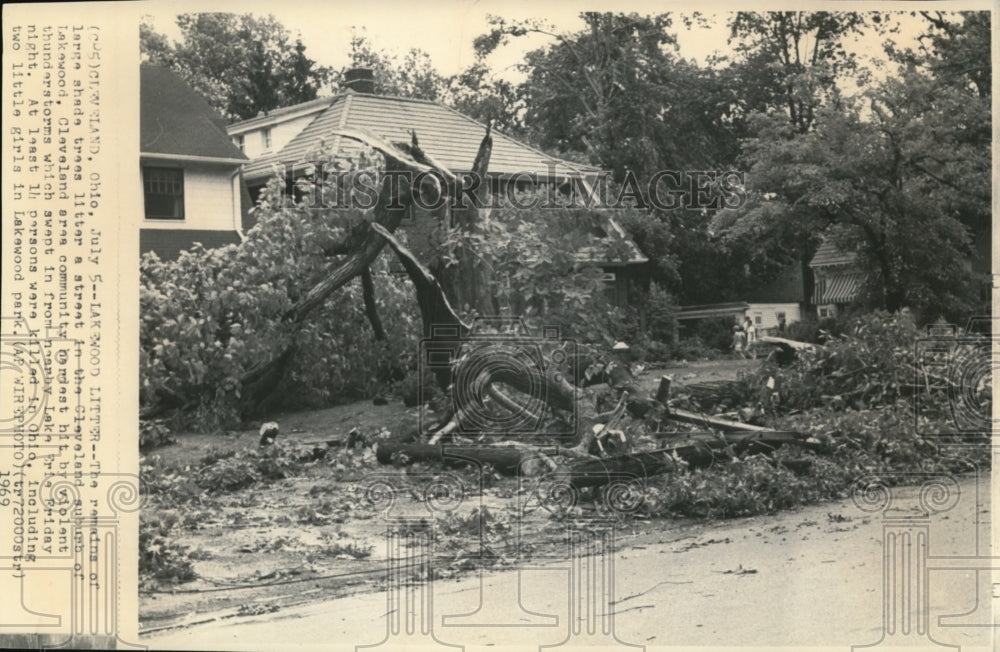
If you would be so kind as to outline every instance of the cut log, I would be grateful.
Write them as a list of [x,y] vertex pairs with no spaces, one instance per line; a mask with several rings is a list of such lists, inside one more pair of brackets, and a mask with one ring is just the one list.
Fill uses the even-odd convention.
[[669,419],[703,426],[707,428],[718,430],[725,432],[774,432],[771,429],[746,423],[731,421],[719,418],[675,408],[671,408],[666,416]]
[[[626,482],[689,468],[705,468],[720,460],[728,459],[734,455],[769,453],[782,446],[789,444],[798,444],[818,451],[822,446],[802,433],[771,431],[763,433],[735,433],[724,436],[705,434],[690,435],[674,441],[670,445],[649,451],[573,463],[568,467],[570,483],[575,487],[599,486],[613,482]],[[808,467],[801,459],[786,465],[794,471],[800,472]]]

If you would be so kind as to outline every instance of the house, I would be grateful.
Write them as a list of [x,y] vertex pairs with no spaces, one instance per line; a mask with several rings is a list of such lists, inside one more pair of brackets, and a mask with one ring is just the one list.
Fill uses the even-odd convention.
[[833,317],[847,305],[859,299],[869,277],[859,269],[858,253],[852,251],[846,252],[840,249],[830,237],[824,238],[810,262],[810,266],[815,279],[815,290],[814,299],[817,309],[817,315],[821,319]]
[[747,305],[743,318],[749,317],[760,332],[773,332],[779,329],[782,323],[786,325],[802,320],[806,314],[806,282],[811,279],[804,278],[803,267],[800,263],[796,262],[787,266],[769,283],[753,290],[746,294],[745,298]]
[[[866,285],[871,279],[861,268],[857,251],[845,251],[838,246],[832,237],[824,237],[810,263],[815,280],[815,302],[819,319],[833,317],[846,306],[861,299]],[[991,258],[991,232],[988,227],[971,232],[972,250],[958,262],[970,273],[970,296],[976,297],[980,305],[976,308],[987,313],[990,309],[990,297],[992,281]]]
[[731,321],[734,325],[750,317],[759,333],[776,333],[781,327],[781,323],[788,325],[803,319],[806,314],[806,288],[803,278],[802,267],[798,262],[787,266],[770,282],[749,292],[739,301],[710,304],[682,306],[677,316],[678,325],[687,333],[697,327],[698,321],[707,319]]
[[[366,130],[392,142],[409,142],[414,131],[422,149],[437,162],[457,174],[470,172],[486,129],[484,125],[453,109],[435,102],[376,94],[371,70],[355,69],[346,74],[346,91],[336,95],[278,109],[229,126],[227,131],[233,142],[250,160],[244,167],[243,175],[251,197],[256,198],[261,189],[277,174],[284,177],[286,189],[292,191],[295,180],[314,174],[320,153],[339,159],[350,157],[362,151],[360,143],[332,133],[336,129],[350,128]],[[510,184],[519,189],[548,184],[558,187],[571,175],[593,180],[606,173],[599,168],[560,160],[494,130],[488,176],[494,194]],[[648,285],[648,259],[633,245],[626,259],[607,257],[599,263],[604,270],[609,294],[619,306],[630,304],[629,288]],[[402,224],[409,245],[418,255],[429,247],[435,223],[430,219],[421,219],[420,209],[411,207],[411,214]],[[606,230],[620,232],[621,228],[610,219]],[[580,259],[593,260],[595,252],[583,252]]]
[[152,251],[161,259],[169,260],[198,242],[208,248],[239,242],[244,228],[244,216],[240,177],[241,167],[247,160],[226,134],[224,121],[204,100],[173,71],[143,62],[140,69],[140,182],[143,189],[142,220],[140,230],[140,253]]
[[686,332],[699,320],[710,319],[722,319],[741,325],[746,318],[750,317],[759,333],[775,333],[782,327],[802,320],[802,303],[793,301],[757,302],[737,301],[724,303],[682,306],[676,318],[681,329]]

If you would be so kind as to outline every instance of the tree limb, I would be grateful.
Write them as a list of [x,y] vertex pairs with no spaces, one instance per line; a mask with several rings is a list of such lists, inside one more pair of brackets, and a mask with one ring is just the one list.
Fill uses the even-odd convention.
[[370,268],[365,268],[361,274],[363,300],[366,314],[373,330],[374,336],[377,341],[382,341],[386,340],[386,335],[376,308],[375,295],[373,280]]

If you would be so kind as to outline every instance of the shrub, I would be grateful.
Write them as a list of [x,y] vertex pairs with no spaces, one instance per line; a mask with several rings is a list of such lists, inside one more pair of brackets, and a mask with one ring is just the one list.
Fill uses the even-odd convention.
[[651,339],[663,343],[672,342],[677,323],[678,307],[673,296],[665,289],[653,281],[646,296],[642,299],[646,312],[647,331]]
[[139,572],[141,576],[155,580],[185,582],[196,578],[187,547],[177,543],[172,539],[179,523],[179,514],[173,510],[162,510],[156,511],[145,510],[140,517],[139,545]]
[[822,347],[798,353],[792,364],[782,367],[768,360],[747,379],[752,393],[766,402],[771,391],[767,384],[772,380],[780,400],[779,409],[784,411],[833,405],[861,409],[874,406],[891,404],[908,395],[914,379],[914,353],[918,332],[911,318],[904,313],[889,314],[882,310],[853,319],[845,334],[832,338]]
[[301,471],[304,462],[311,458],[311,450],[284,444],[279,442],[262,449],[249,448],[224,457],[213,455],[211,461],[196,472],[194,478],[195,483],[203,490],[231,492],[245,488],[261,482],[270,482],[290,477]]
[[685,337],[680,339],[676,347],[672,348],[672,354],[675,359],[691,361],[692,360],[710,360],[719,359],[729,354],[724,352],[724,350],[715,349],[707,345],[699,335]]
[[159,447],[175,443],[176,439],[171,430],[162,419],[152,419],[150,420],[140,419],[139,444],[139,449],[144,452]]

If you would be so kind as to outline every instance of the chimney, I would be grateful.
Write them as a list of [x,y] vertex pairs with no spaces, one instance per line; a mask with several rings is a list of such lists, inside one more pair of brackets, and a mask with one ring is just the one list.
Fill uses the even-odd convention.
[[372,68],[353,68],[347,70],[344,74],[344,87],[359,93],[375,94],[374,79],[374,74]]

